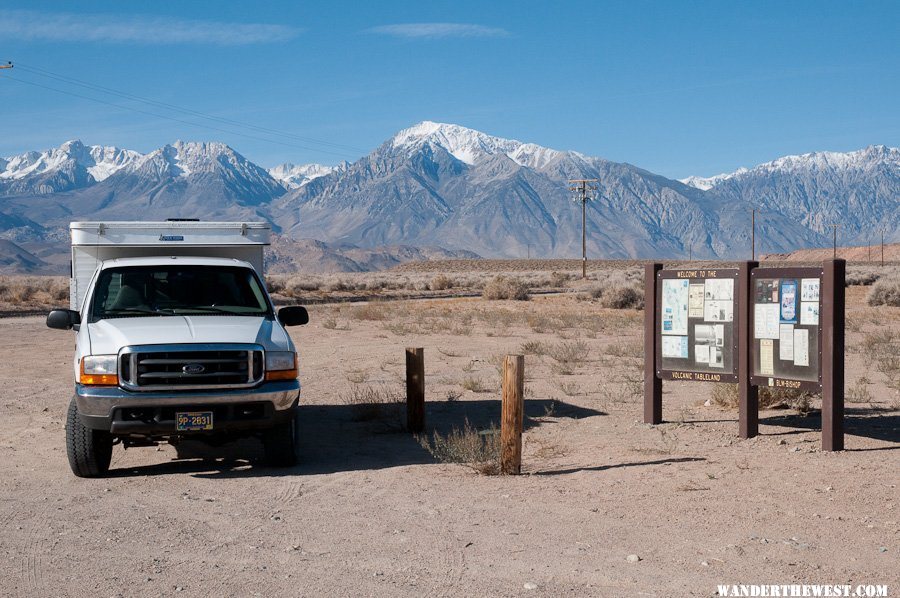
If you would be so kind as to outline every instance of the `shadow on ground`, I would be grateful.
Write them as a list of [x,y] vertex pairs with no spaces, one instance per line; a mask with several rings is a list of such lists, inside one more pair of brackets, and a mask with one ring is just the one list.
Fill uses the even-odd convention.
[[[899,444],[894,447],[883,447],[859,450],[885,450],[900,449],[900,416],[894,411],[876,408],[845,407],[845,434],[870,438]],[[821,413],[817,411],[806,415],[790,414],[761,418],[759,423],[768,425],[813,430],[821,430]]]
[[[262,463],[261,443],[255,438],[245,438],[217,447],[194,441],[181,443],[178,447],[179,459],[159,464],[111,470],[110,476],[157,475],[190,473],[200,477],[218,478],[222,477],[273,476],[322,474],[346,471],[373,470],[407,465],[435,463],[434,459],[415,436],[405,431],[405,404],[384,404],[340,405],[315,405],[301,406],[299,416],[301,428],[300,464],[291,468],[269,468]],[[426,432],[429,436],[435,432],[445,435],[454,428],[462,428],[466,423],[479,430],[489,429],[493,425],[499,429],[501,402],[497,400],[445,401],[426,402]],[[582,418],[606,414],[602,412],[550,399],[525,400],[524,429],[552,423],[557,418]]]

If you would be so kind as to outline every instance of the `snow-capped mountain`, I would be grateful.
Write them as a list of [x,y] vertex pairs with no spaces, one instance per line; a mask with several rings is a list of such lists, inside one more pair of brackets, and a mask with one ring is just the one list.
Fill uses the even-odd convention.
[[145,154],[70,141],[56,149],[0,159],[0,238],[29,247],[49,237],[64,245],[67,222],[78,219],[164,219],[170,217],[268,220],[285,235],[371,249],[389,245],[432,246],[472,251],[487,257],[572,257],[580,255],[581,211],[568,190],[570,178],[599,178],[599,197],[587,205],[588,255],[609,258],[652,257],[745,258],[749,253],[749,212],[757,209],[757,250],[770,253],[831,244],[826,225],[840,221],[840,243],[858,241],[886,226],[885,241],[900,241],[900,150],[879,145],[843,154],[826,152],[784,157],[759,166],[709,178],[694,177],[678,182],[631,165],[493,136],[457,125],[426,121],[403,130],[354,163],[335,166],[282,164],[267,171],[220,142],[178,142]]
[[691,176],[683,179],[679,179],[679,181],[689,186],[706,191],[714,187],[721,182],[738,175],[748,172],[748,169],[742,167],[731,173],[724,173],[708,177]]
[[[687,254],[692,243],[694,255],[713,257],[740,251],[743,238],[749,247],[749,231],[731,229],[739,223],[741,206],[729,201],[715,201],[704,192],[626,164],[496,137],[455,125],[424,122],[400,132],[343,172],[323,176],[275,201],[273,217],[286,230],[297,236],[352,243],[367,247],[392,244],[434,244],[454,249],[468,249],[486,256],[520,257],[529,254],[550,257],[580,255],[581,212],[572,201],[567,180],[574,178],[595,178],[601,180],[601,196],[587,207],[588,253],[616,258]],[[819,241],[819,236],[782,219],[776,212],[767,219],[772,228],[786,231],[772,236],[772,246],[781,246],[790,238],[805,244]]]
[[336,170],[346,169],[348,165],[345,161],[335,166],[329,166],[318,164],[313,164],[295,165],[292,163],[285,163],[269,169],[268,174],[278,181],[284,186],[289,189],[296,189],[301,187],[313,180],[331,173]]
[[740,201],[765,209],[779,212],[817,233],[829,233],[831,224],[840,224],[839,237],[842,243],[868,243],[881,228],[886,228],[886,239],[896,240],[900,234],[900,149],[874,145],[860,150],[849,152],[819,152],[787,156],[753,167],[699,181],[710,181],[710,194],[724,199]]
[[86,187],[103,180],[122,169],[132,166],[142,157],[140,153],[115,147],[97,146],[85,146],[79,139],[63,143],[60,147],[40,152],[34,151],[11,157],[0,158],[0,194],[44,194]]
[[[520,141],[491,136],[481,132],[456,125],[425,121],[396,134],[388,143],[394,150],[412,155],[426,147],[439,147],[460,161],[470,165],[490,156],[505,155],[521,166],[538,168],[563,155],[563,152]],[[576,152],[567,152],[574,156],[584,157]]]
[[81,218],[116,219],[165,219],[171,217],[195,217],[203,219],[267,219],[263,207],[286,192],[284,187],[263,169],[222,143],[190,142],[177,141],[144,155],[100,181],[61,193],[9,196],[0,204],[5,212],[25,216],[43,226],[62,227],[69,221]]

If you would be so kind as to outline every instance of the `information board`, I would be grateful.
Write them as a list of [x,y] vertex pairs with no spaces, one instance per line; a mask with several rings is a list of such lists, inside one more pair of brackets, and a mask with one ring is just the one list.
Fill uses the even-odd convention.
[[663,270],[658,272],[657,297],[658,315],[657,328],[658,332],[656,361],[658,377],[676,380],[719,382],[736,382],[737,375],[738,340],[734,324],[738,311],[738,269],[707,269],[703,270]]
[[750,331],[752,335],[751,382],[755,385],[816,391],[821,390],[821,338],[822,282],[823,270],[819,268],[757,268],[751,272],[751,292]]

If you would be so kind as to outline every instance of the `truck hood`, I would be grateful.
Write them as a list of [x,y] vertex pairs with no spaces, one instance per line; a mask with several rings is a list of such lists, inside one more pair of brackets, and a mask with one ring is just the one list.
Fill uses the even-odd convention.
[[293,350],[293,345],[288,335],[278,322],[255,316],[198,315],[180,316],[113,318],[88,324],[90,343],[90,353],[95,355],[117,354],[122,347],[134,345],[220,343],[255,343],[267,350]]

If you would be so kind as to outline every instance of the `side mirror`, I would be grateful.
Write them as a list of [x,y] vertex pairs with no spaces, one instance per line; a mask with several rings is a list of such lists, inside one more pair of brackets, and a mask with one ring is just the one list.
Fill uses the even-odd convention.
[[285,326],[291,326],[304,325],[309,322],[309,315],[305,307],[301,306],[288,306],[280,309],[277,314],[278,320]]
[[71,329],[75,326],[80,325],[81,321],[79,312],[67,309],[57,309],[51,311],[48,315],[46,321],[46,325],[50,328],[65,330]]

